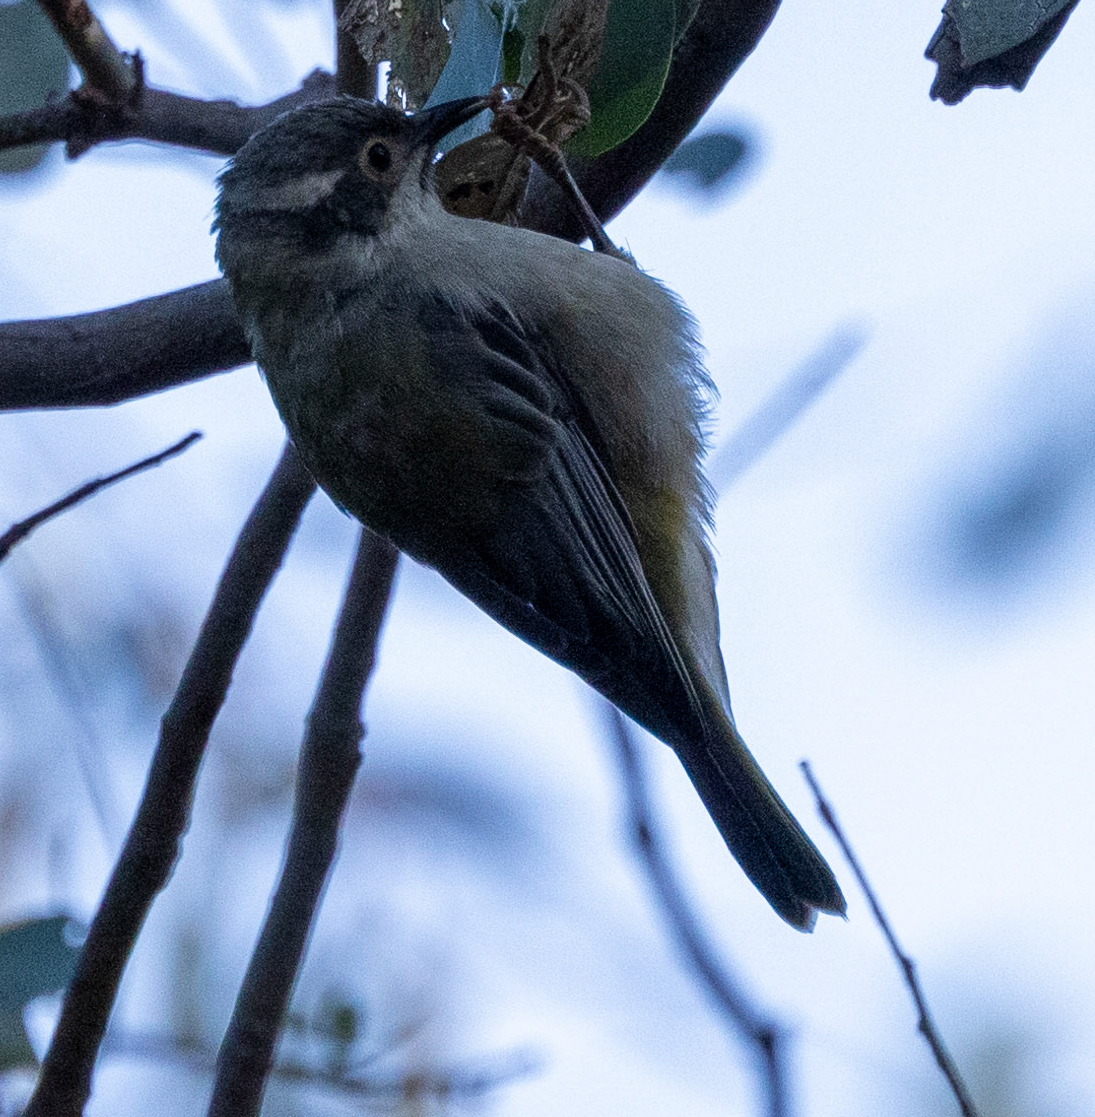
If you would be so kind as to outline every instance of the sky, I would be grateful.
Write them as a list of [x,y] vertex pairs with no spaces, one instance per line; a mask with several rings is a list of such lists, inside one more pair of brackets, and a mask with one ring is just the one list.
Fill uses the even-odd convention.
[[[933,3],[887,9],[789,3],[700,127],[741,128],[757,143],[750,171],[729,198],[711,205],[656,181],[609,229],[647,269],[679,293],[699,320],[719,395],[716,447],[837,329],[860,330],[864,344],[820,400],[720,497],[715,532],[724,651],[738,725],[791,807],[840,866],[795,765],[809,757],[919,968],[942,1027],[984,1098],[1003,1075],[991,1051],[1014,1046],[1013,1078],[992,1112],[1078,1115],[1095,1099],[1095,965],[1088,945],[1095,907],[1090,880],[1095,597],[1091,423],[1095,236],[1092,59],[1095,16],[1081,4],[1023,92],[979,90],[956,108],[927,99],[934,68],[921,57],[939,16]],[[531,1051],[541,1067],[494,1092],[490,1112],[757,1113],[751,1067],[677,960],[627,844],[617,785],[596,706],[586,688],[486,620],[431,573],[405,562],[367,709],[366,769],[299,995],[306,1006],[337,985],[365,999],[378,1022],[405,1014],[415,1027],[385,1058],[457,1060],[497,1051]],[[280,451],[280,424],[253,368],[113,409],[2,417],[0,519],[17,520],[80,482],[203,429],[198,447],[45,528],[5,565],[0,594],[11,688],[37,715],[0,717],[0,757],[24,807],[5,839],[5,919],[59,902],[88,915],[141,782],[158,715],[236,531]],[[194,1024],[216,1038],[277,864],[298,731],[352,548],[353,525],[318,499],[264,613],[215,736],[183,865],[155,911],[127,987],[127,1028]],[[811,937],[784,928],[734,867],[670,752],[647,739],[644,750],[668,847],[713,939],[752,994],[794,1033],[797,1114],[951,1113],[892,962],[846,870],[849,920],[824,919]],[[90,310],[214,277],[210,224],[218,159],[121,144],[66,164],[56,154],[34,180],[2,186],[0,314],[13,319]],[[119,45],[142,49],[151,81],[200,96],[270,99],[330,59],[329,29],[315,8],[270,3],[250,10],[166,4],[100,7]],[[189,1109],[201,1076],[120,1059],[107,1065],[93,1111],[107,1112],[139,1082],[160,1099],[166,1073],[187,1086],[166,1096]],[[91,749],[107,806],[96,821],[80,765]],[[51,632],[76,683],[47,666]],[[122,668],[146,665],[136,693]]]

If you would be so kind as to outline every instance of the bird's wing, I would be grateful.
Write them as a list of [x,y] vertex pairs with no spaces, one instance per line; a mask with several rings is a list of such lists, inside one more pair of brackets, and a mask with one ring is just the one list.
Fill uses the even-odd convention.
[[465,317],[465,327],[440,350],[449,374],[458,376],[491,416],[521,417],[525,433],[535,429],[542,440],[536,466],[512,482],[501,521],[464,542],[474,553],[469,564],[435,562],[442,574],[508,628],[570,668],[660,736],[676,736],[685,723],[693,730],[703,716],[695,685],[644,572],[631,518],[614,482],[597,427],[563,369],[552,366],[549,352],[508,308],[494,304]]

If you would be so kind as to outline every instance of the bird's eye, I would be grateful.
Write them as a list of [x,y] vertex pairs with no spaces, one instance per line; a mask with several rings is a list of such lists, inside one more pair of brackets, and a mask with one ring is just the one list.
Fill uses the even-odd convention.
[[367,160],[370,166],[375,170],[379,172],[385,172],[391,165],[392,159],[390,151],[384,144],[378,142],[371,144],[367,151]]

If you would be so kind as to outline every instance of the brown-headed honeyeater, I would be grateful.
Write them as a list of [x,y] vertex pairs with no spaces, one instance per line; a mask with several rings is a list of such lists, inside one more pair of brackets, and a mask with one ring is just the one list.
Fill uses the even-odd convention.
[[433,181],[433,148],[442,137],[486,107],[482,98],[451,102],[412,115],[348,96],[290,111],[248,140],[221,176],[216,220],[217,252],[257,362],[302,461],[335,502],[415,559],[429,565],[505,627],[578,675],[675,750],[732,854],[775,910],[791,925],[809,930],[818,911],[843,913],[845,904],[832,872],[757,765],[734,726],[720,649],[713,562],[706,538],[711,501],[698,467],[709,386],[689,315],[669,291],[628,262],[531,231],[452,216],[441,207]]

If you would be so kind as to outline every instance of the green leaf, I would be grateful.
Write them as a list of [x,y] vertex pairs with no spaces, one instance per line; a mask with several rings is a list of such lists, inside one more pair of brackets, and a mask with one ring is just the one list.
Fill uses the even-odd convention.
[[[63,45],[47,18],[34,0],[22,0],[14,4],[0,6],[0,116],[42,107],[50,94],[63,94],[68,88],[69,61]],[[35,168],[44,158],[51,145],[37,144],[0,152],[0,173],[19,173]]]
[[676,0],[676,14],[675,43],[679,43],[684,36],[700,5],[700,0]]
[[35,1065],[36,1060],[25,1031],[23,1013],[28,1003],[39,997],[60,991],[72,977],[80,949],[71,941],[74,922],[64,914],[9,925],[0,929],[0,1071]]
[[501,81],[508,85],[512,85],[518,83],[520,79],[522,57],[525,43],[525,37],[522,31],[516,26],[505,31],[503,35],[502,46],[502,66]]
[[636,131],[647,119],[660,97],[672,57],[676,24],[676,0],[613,0],[609,10],[602,51],[588,90],[591,114],[591,124],[567,145],[568,152],[589,157],[616,147]]

